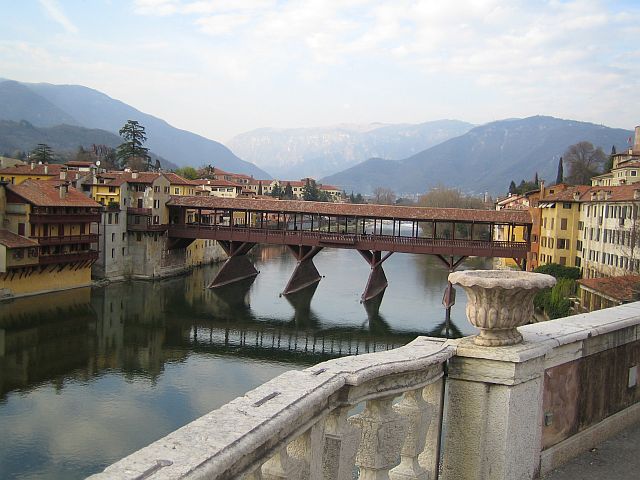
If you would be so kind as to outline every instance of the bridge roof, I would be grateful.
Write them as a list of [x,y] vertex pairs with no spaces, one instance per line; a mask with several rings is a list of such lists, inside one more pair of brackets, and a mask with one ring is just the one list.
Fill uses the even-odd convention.
[[371,204],[344,204],[340,203],[266,199],[224,198],[209,196],[205,197],[183,196],[172,196],[167,205],[180,207],[231,210],[244,210],[262,212],[270,212],[316,214],[336,216],[351,216],[363,218],[385,218],[403,220],[427,221],[432,220],[489,223],[499,223],[532,224],[532,218],[527,210],[512,210],[504,209],[499,211],[493,210],[396,206]]

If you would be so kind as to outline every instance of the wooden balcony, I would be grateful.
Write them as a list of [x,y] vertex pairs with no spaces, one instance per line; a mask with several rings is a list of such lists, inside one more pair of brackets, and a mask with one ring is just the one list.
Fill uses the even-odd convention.
[[60,214],[56,213],[39,213],[31,212],[29,220],[31,224],[68,224],[91,223],[101,223],[102,212],[99,212],[69,213]]
[[131,231],[152,232],[163,232],[169,229],[169,224],[152,224],[149,222],[142,222],[138,224],[132,223],[127,223],[127,230]]
[[150,216],[152,215],[152,209],[150,208],[145,208],[127,207],[127,214],[131,215]]
[[40,255],[39,260],[39,265],[45,265],[69,263],[74,263],[88,261],[96,261],[98,258],[98,251],[84,251],[82,252],[72,252],[60,254]]
[[82,244],[97,243],[99,240],[99,235],[95,234],[87,234],[83,235],[75,235],[36,237],[32,236],[30,238],[36,241],[41,245],[53,245],[76,244]]

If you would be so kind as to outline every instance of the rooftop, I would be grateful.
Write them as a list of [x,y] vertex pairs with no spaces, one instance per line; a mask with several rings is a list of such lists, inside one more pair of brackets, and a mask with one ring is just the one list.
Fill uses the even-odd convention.
[[211,209],[230,209],[269,212],[296,212],[300,213],[342,216],[355,216],[363,218],[377,217],[424,221],[435,220],[443,220],[484,223],[501,223],[532,224],[532,218],[528,211],[518,210],[484,210],[449,208],[412,207],[369,204],[342,204],[327,202],[315,202],[292,200],[258,199],[207,197],[172,196],[167,205]]
[[623,275],[625,276],[580,279],[576,281],[580,284],[597,292],[624,303],[637,300],[640,293],[640,276],[636,275]]
[[18,248],[31,247],[38,246],[38,243],[25,237],[16,234],[5,229],[0,229],[0,244],[1,244],[9,248]]
[[101,205],[69,185],[67,193],[63,198],[60,194],[60,190],[63,182],[55,180],[35,180],[29,179],[18,185],[7,185],[7,189],[11,192],[25,200],[26,202],[36,206],[63,206],[92,207],[99,208]]

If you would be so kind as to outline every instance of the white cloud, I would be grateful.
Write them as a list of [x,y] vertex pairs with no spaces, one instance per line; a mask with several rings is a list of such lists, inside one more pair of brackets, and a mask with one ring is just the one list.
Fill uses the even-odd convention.
[[78,29],[68,17],[64,13],[56,1],[57,0],[39,0],[41,5],[49,16],[63,27],[67,33],[72,33],[74,34],[78,32]]

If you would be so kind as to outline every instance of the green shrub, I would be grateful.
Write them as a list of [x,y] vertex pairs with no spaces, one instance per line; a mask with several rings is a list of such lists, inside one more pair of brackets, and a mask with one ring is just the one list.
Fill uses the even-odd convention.
[[569,267],[557,264],[551,263],[553,264],[542,265],[533,270],[534,272],[539,273],[547,274],[552,276],[558,279],[562,278],[566,279],[577,280],[581,277],[580,269],[576,267]]

